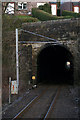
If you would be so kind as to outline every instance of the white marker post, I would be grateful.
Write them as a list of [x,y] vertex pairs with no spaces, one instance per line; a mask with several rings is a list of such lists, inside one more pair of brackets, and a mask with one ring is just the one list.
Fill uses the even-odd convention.
[[17,90],[19,86],[19,66],[18,53],[18,29],[16,29],[16,71],[17,83]]
[[11,102],[11,77],[9,77],[9,105]]

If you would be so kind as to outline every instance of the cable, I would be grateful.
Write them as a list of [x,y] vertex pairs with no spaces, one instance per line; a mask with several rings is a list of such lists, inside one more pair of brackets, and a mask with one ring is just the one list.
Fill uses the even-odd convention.
[[60,42],[55,39],[41,35],[33,32],[22,29],[19,30],[22,31],[23,31],[28,33],[34,35],[45,38],[49,40],[52,40],[56,43],[60,44]]

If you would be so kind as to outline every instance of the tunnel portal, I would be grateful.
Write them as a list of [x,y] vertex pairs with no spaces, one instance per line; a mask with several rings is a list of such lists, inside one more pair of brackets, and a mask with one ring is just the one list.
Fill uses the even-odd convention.
[[38,83],[41,82],[45,83],[45,82],[49,83],[62,84],[73,84],[74,80],[73,82],[73,57],[71,53],[64,47],[59,45],[50,45],[42,49],[38,55],[37,62],[37,79]]

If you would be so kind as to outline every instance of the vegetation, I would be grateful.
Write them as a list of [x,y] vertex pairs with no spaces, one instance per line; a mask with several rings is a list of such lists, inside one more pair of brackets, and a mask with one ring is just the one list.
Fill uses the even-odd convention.
[[35,8],[34,9],[33,7],[32,12],[33,17],[37,18],[42,21],[52,20],[56,20],[57,18],[57,16],[54,16],[42,10]]
[[44,10],[40,10],[36,8],[34,8],[33,7],[32,12],[33,17],[35,17],[39,19],[41,21],[53,20],[62,19],[66,19],[75,18],[72,16],[68,16],[70,15],[66,16],[54,16],[48,13],[43,11]]
[[[66,16],[67,20],[69,18],[74,18],[80,17],[80,13],[75,13],[71,11],[64,10],[62,13],[62,17],[63,16]],[[39,9],[51,14],[51,5],[47,3],[38,7]],[[60,2],[57,2],[57,8],[58,6],[57,12],[57,16],[60,16]],[[65,17],[62,18],[64,19]],[[71,16],[72,17],[70,17],[70,16]]]
[[57,9],[57,16],[60,16],[60,9]]
[[75,13],[71,11],[64,10],[62,13],[62,16],[74,16],[72,17],[76,18],[80,17],[80,13]]
[[35,22],[40,21],[36,18],[34,18],[30,16],[25,16],[17,15],[19,16],[11,15],[4,14],[2,17],[3,23],[3,30],[16,30],[14,29],[18,27],[19,29],[22,25],[22,23],[31,22]]
[[38,7],[39,9],[49,13],[51,13],[51,5],[47,3]]
[[60,0],[57,0],[57,6],[59,10],[60,7]]
[[[33,8],[32,11],[32,16],[28,16],[16,15],[9,15],[5,14],[2,16],[3,24],[3,31],[9,30],[10,31],[15,30],[15,28],[20,28],[22,25],[22,23],[30,22],[45,21],[50,20],[65,19],[75,18],[80,17],[80,13],[75,13],[70,11],[66,11],[66,10],[62,12],[62,16],[54,16],[50,14],[49,13],[44,11],[37,8]],[[46,6],[48,5],[46,4],[45,4]]]

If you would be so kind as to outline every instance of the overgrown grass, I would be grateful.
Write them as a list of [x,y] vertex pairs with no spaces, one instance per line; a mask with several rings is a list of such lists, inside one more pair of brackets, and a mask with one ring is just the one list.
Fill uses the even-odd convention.
[[23,18],[21,19],[28,18],[33,18],[31,16],[23,15],[16,15],[17,18]]
[[58,16],[57,19],[68,19],[75,18],[73,16]]
[[21,28],[22,27],[22,23],[31,22],[35,22],[40,21],[36,18],[34,18],[30,16],[26,16],[16,15],[18,16],[12,15],[3,15],[2,18],[3,23],[3,27],[2,27],[4,31],[9,30],[10,31],[11,29],[11,31],[16,29],[14,28]]

